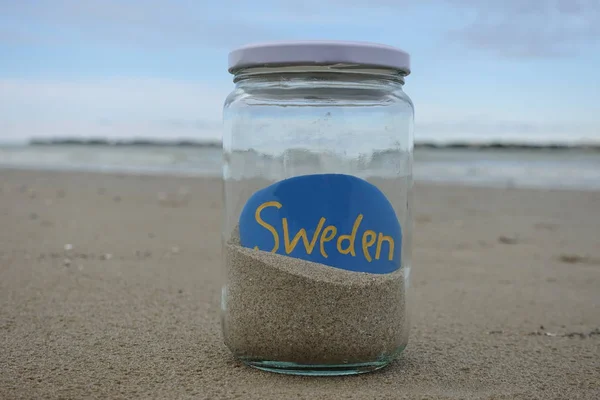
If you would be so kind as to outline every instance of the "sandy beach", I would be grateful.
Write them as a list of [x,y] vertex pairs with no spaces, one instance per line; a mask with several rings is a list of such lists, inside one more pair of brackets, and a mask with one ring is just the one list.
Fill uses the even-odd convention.
[[600,192],[468,188],[453,186],[416,185],[415,235],[409,304],[412,325],[408,347],[398,360],[380,372],[352,377],[318,378],[283,376],[251,369],[234,360],[222,341],[219,318],[220,268],[221,185],[219,179],[111,175],[107,174],[0,170],[0,399],[160,398],[237,399],[600,399]]

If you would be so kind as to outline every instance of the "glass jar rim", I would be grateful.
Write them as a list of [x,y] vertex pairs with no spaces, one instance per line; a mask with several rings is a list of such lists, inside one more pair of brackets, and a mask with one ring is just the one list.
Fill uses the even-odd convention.
[[372,67],[359,65],[339,64],[331,65],[327,64],[321,65],[314,65],[301,64],[299,65],[267,65],[246,67],[230,71],[233,76],[233,82],[237,84],[245,81],[254,82],[257,80],[264,82],[275,79],[274,80],[280,82],[282,78],[289,82],[294,79],[299,82],[304,79],[314,83],[317,78],[321,81],[331,80],[346,81],[379,80],[394,81],[404,85],[406,74],[405,72],[397,69],[385,68],[376,66]]

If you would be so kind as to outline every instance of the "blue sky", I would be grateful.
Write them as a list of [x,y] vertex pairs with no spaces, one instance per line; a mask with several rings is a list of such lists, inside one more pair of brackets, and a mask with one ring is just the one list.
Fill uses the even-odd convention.
[[416,105],[416,140],[525,141],[557,142],[600,141],[600,0],[395,0],[361,0],[249,1],[67,0],[0,0],[0,140],[22,140],[30,137],[65,136],[182,138],[219,138],[222,101],[233,86],[227,70],[227,54],[232,48],[249,42],[292,39],[330,39],[372,41],[397,46],[411,53],[413,71],[404,87]]

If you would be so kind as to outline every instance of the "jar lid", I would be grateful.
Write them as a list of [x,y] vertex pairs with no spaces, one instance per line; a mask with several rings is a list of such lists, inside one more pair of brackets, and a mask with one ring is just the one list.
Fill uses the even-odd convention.
[[352,64],[364,66],[397,69],[408,75],[410,71],[410,57],[408,53],[397,48],[381,44],[364,42],[330,41],[281,41],[252,44],[241,47],[229,53],[229,66],[228,70],[232,73],[242,68],[276,65],[278,66],[309,65]]

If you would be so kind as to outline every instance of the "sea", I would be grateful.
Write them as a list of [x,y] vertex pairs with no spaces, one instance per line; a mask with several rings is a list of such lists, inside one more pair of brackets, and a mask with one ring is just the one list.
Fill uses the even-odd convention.
[[[490,147],[430,147],[415,148],[413,173],[416,181],[421,182],[490,187],[508,187],[553,189],[600,190],[600,152],[599,148],[514,148],[510,146]],[[91,171],[107,173],[197,176],[221,177],[221,148],[214,145],[203,146],[167,145],[124,145],[64,144],[7,144],[0,146],[0,168],[66,171]]]

